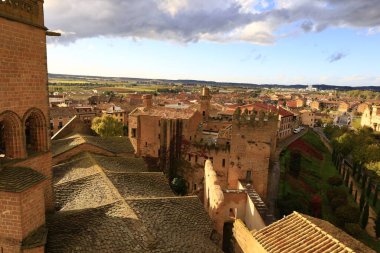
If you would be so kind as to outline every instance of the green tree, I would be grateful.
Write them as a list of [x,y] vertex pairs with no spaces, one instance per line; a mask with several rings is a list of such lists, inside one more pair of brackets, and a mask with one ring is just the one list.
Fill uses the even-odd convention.
[[365,204],[366,200],[364,192],[362,191],[361,193],[359,206],[360,208],[360,210],[362,210]]
[[377,214],[377,217],[375,221],[375,229],[376,237],[379,238],[380,236],[380,209]]
[[368,198],[369,199],[371,191],[371,178],[369,177],[367,186],[366,191],[366,195]]
[[180,177],[176,177],[172,180],[171,185],[171,186],[174,192],[179,195],[185,195],[187,191],[186,182],[186,180],[184,178]]
[[92,122],[91,129],[95,131],[96,133],[102,137],[106,137],[121,136],[123,135],[123,124],[112,117],[111,116],[103,115],[102,117],[98,117],[94,118]]
[[364,228],[366,227],[368,223],[369,211],[369,207],[368,200],[365,204],[363,209],[362,209],[359,221],[359,224],[362,229],[366,229]]
[[349,194],[352,195],[353,191],[353,181],[350,182],[349,190]]
[[240,107],[238,107],[235,111],[233,115],[233,118],[237,120],[240,120],[241,114],[242,113]]
[[376,208],[376,206],[378,198],[378,186],[376,183],[375,190],[373,200],[373,202],[372,203],[375,208]]
[[345,174],[344,183],[347,188],[349,185],[349,170],[347,169]]
[[296,178],[298,178],[299,175],[301,170],[301,158],[302,158],[300,153],[298,152],[292,152],[290,158],[290,174]]

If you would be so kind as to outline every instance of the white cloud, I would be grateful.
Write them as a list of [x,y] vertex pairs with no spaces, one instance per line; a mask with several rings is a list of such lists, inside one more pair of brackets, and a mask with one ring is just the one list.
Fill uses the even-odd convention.
[[[320,0],[316,1],[304,0],[275,0],[275,8],[267,9],[270,5],[268,0],[112,0],[50,0],[45,3],[46,26],[54,30],[60,29],[65,35],[60,41],[73,41],[77,39],[102,36],[145,38],[160,40],[169,40],[181,42],[190,42],[205,39],[216,41],[246,41],[258,44],[271,44],[284,35],[275,35],[279,29],[297,23],[303,24],[297,29],[306,32],[319,32],[330,26],[350,28],[350,27],[367,29],[369,34],[379,32],[380,22],[380,0],[347,0],[343,1],[333,0]],[[299,33],[290,30],[290,35]]]

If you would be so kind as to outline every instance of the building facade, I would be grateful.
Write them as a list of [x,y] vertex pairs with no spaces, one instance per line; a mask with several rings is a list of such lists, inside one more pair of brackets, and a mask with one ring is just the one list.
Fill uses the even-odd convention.
[[53,202],[50,146],[49,141],[49,126],[47,74],[46,35],[47,30],[44,25],[43,0],[27,1],[18,1],[2,0],[0,5],[0,121],[0,248],[2,252],[12,253],[27,252],[44,253],[44,240],[38,240],[32,245],[28,244],[28,239],[37,233],[44,233],[43,228],[45,221],[45,210],[53,210]]
[[380,131],[380,106],[378,105],[373,105],[373,106],[366,109],[365,109],[361,119],[361,126],[364,127],[364,126],[372,128],[375,131]]

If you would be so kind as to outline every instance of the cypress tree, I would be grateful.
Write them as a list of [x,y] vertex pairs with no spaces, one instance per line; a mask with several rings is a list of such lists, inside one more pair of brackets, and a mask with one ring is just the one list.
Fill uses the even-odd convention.
[[379,238],[380,236],[380,209],[377,214],[377,217],[375,221],[375,229],[376,237]]
[[349,185],[349,171],[347,168],[345,176],[344,181],[345,186],[348,187]]
[[360,205],[360,210],[361,212],[364,206],[366,201],[364,192],[362,190],[360,197],[360,202],[359,207]]
[[375,209],[376,207],[378,196],[378,186],[376,183],[375,190],[375,191],[373,199],[373,203],[372,203]]
[[352,197],[353,191],[353,181],[350,182],[349,191],[349,193]]
[[363,175],[362,177],[361,188],[363,192],[365,190],[366,182],[367,178],[366,180],[366,175]]
[[366,191],[366,195],[368,199],[369,199],[371,192],[371,177],[370,179],[369,177],[367,186]]
[[352,177],[354,178],[356,174],[357,168],[357,167],[355,163],[354,164],[352,168]]
[[359,223],[360,227],[363,229],[365,229],[368,223],[369,211],[369,206],[368,202],[366,202],[362,211],[361,212]]

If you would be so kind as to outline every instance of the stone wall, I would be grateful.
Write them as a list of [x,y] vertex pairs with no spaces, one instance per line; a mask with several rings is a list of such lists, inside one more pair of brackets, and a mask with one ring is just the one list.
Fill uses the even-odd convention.
[[278,121],[275,119],[259,122],[258,121],[256,126],[240,126],[235,123],[232,128],[231,138],[230,159],[230,166],[228,174],[228,187],[232,189],[238,189],[238,180],[242,180],[251,181],[254,189],[258,192],[261,197],[265,199],[267,194],[267,186],[269,165],[275,151],[277,136],[277,127]]
[[267,252],[255,239],[251,233],[241,220],[236,220],[234,223],[233,230],[233,234],[236,242],[235,247],[236,245],[236,251],[240,252],[249,253],[265,253]]

